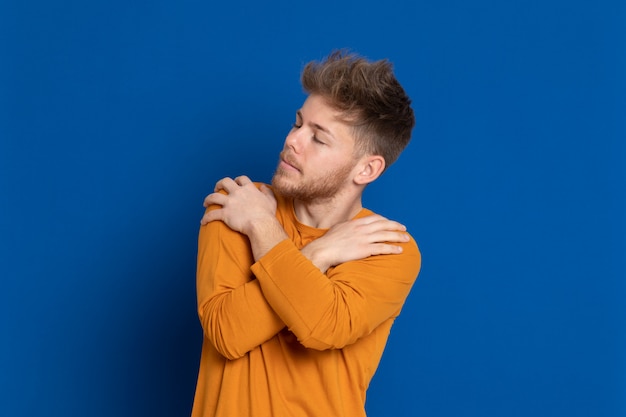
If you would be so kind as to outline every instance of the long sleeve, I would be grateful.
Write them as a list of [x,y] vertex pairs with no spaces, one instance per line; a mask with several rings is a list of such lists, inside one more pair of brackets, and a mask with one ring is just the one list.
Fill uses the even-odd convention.
[[289,241],[282,241],[251,267],[259,282],[265,298],[276,313],[304,346],[319,350],[342,348],[369,334],[385,320],[397,316],[418,274],[421,264],[421,257],[416,243],[412,240],[403,245],[403,254],[374,256],[362,260],[345,263],[323,274]]
[[206,337],[220,354],[229,359],[239,358],[275,335],[285,326],[265,299],[258,282],[254,277],[250,269],[253,261],[248,240],[245,236],[233,231],[219,220],[200,227],[198,243],[197,278],[197,297],[199,318]]
[[[405,244],[403,253],[398,255],[381,255],[342,264],[323,273],[300,252],[301,248],[327,231],[298,223],[291,202],[278,195],[277,217],[290,238],[280,242],[255,263],[248,238],[228,228],[224,223],[217,221],[200,228],[197,285],[199,314],[205,334],[192,416],[285,416],[298,415],[350,417],[365,417],[366,390],[379,364],[391,328],[419,272],[421,260],[417,246],[413,240]],[[358,216],[371,215],[371,211],[364,209]]]

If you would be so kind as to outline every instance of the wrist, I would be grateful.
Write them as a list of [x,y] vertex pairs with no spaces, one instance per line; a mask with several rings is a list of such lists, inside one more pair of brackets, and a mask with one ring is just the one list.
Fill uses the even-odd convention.
[[251,219],[242,229],[242,233],[248,236],[249,240],[250,239],[261,237],[271,232],[277,228],[280,228],[282,231],[282,227],[274,216],[268,216],[266,217]]
[[268,252],[276,245],[288,237],[282,226],[275,217],[259,219],[250,223],[243,232],[249,238],[255,261],[257,261]]
[[316,241],[313,241],[301,249],[301,253],[315,265],[319,269],[324,273],[332,266],[327,260],[324,254],[324,247],[319,245],[315,245]]

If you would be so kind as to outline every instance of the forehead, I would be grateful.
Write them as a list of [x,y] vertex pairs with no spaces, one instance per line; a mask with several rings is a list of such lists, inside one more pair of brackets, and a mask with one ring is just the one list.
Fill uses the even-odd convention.
[[344,115],[339,111],[330,105],[326,99],[318,95],[309,95],[303,104],[299,112],[303,119],[302,123],[313,125],[317,125],[328,131],[335,137],[341,136],[342,138],[354,140],[352,133],[352,127],[345,119]]

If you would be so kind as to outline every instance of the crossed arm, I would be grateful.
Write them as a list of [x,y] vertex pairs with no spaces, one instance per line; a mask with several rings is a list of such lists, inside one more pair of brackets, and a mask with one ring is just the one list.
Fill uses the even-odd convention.
[[[235,179],[224,178],[215,185],[215,192],[207,196],[204,203],[206,207],[215,204],[222,207],[206,212],[201,221],[203,225],[216,220],[221,220],[232,229],[248,236],[256,262],[280,241],[289,238],[276,218],[276,201],[271,190],[263,184],[259,190],[248,177],[242,176]],[[368,256],[386,254],[396,254],[402,252],[402,247],[389,242],[409,242],[409,237],[403,224],[375,215],[338,224],[329,230],[323,237],[312,242],[302,249],[303,254],[324,272],[330,267],[352,260],[362,259]],[[219,193],[223,189],[227,194]]]
[[[419,253],[414,245],[406,244],[409,239],[402,225],[379,216],[369,216],[336,225],[323,236],[298,251],[289,239],[276,217],[276,202],[271,191],[266,187],[257,188],[246,176],[234,180],[227,178],[217,183],[215,191],[224,190],[227,194],[216,192],[206,197],[205,206],[213,206],[203,216],[199,244],[198,275],[198,291],[199,313],[205,333],[219,352],[228,358],[237,358],[272,337],[287,324],[303,345],[319,349],[338,347],[353,342],[399,310],[419,269]],[[342,264],[351,261],[364,260],[372,255],[401,253],[403,247],[409,249],[411,268],[405,268],[406,260],[386,262],[384,268],[396,266],[398,270],[385,285],[380,286],[380,276],[391,272],[378,269],[382,262],[370,257],[367,273],[360,273],[358,282]],[[211,242],[227,242],[228,247],[208,243],[208,234],[213,234]],[[228,235],[229,239],[222,240],[220,235]]]

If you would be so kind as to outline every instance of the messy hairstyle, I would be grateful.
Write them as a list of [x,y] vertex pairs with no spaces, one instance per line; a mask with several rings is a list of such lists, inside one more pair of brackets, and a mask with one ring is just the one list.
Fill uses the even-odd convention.
[[303,70],[301,78],[302,86],[306,93],[321,96],[334,108],[342,114],[342,120],[352,126],[357,145],[356,149],[359,154],[381,155],[385,160],[385,168],[389,167],[396,160],[411,138],[411,131],[415,124],[415,119],[410,99],[394,76],[392,64],[387,59],[371,62],[358,55],[339,50],[333,52],[322,62],[313,61],[308,63]]

